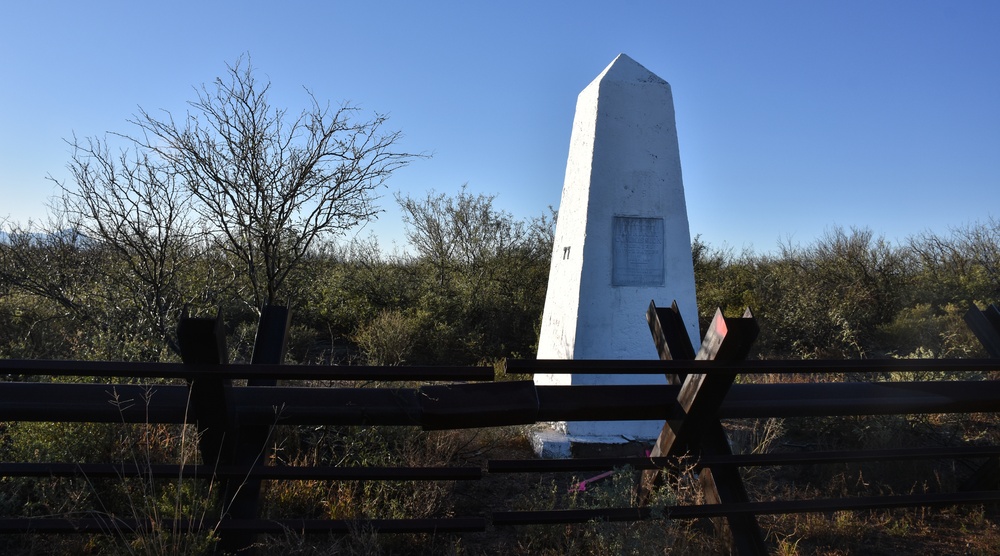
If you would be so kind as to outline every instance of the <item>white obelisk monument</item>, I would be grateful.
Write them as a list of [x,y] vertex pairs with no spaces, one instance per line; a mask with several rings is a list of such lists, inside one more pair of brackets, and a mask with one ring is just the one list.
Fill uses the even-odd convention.
[[[677,302],[696,352],[700,343],[690,237],[670,84],[622,53],[578,96],[563,190],[560,202],[537,359],[659,359],[644,315],[652,299],[661,307]],[[550,428],[539,429],[533,437],[537,453],[554,457],[569,455],[570,446],[577,443],[607,444],[656,439],[664,422],[650,421],[552,423]],[[640,384],[665,384],[664,375],[535,375],[537,385]]]

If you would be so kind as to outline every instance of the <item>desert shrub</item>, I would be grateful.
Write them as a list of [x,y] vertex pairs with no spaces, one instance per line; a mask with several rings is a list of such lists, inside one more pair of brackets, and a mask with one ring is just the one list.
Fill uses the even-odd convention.
[[383,310],[375,318],[359,327],[353,339],[362,351],[369,365],[400,365],[406,361],[414,348],[418,335],[418,322],[397,310]]
[[879,332],[884,335],[881,343],[890,348],[894,355],[907,358],[955,358],[986,357],[984,349],[973,333],[963,320],[963,316],[968,309],[951,303],[936,307],[926,303],[923,303],[901,309],[892,321],[880,327]]

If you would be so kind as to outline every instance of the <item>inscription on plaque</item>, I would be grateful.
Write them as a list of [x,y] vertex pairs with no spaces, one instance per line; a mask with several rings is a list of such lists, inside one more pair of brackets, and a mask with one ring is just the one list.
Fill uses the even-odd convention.
[[612,286],[662,286],[664,282],[664,223],[662,218],[621,217],[616,215],[613,226],[613,249]]

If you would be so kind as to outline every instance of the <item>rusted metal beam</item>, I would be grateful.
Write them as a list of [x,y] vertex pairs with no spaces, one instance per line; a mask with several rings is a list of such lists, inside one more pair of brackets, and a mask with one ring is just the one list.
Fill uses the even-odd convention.
[[150,386],[132,385],[16,382],[0,382],[0,421],[78,422],[121,423],[194,423],[193,409],[189,407],[189,395],[187,386]]
[[[291,312],[286,306],[267,305],[262,310],[257,329],[251,360],[251,365],[280,365],[284,360],[287,348],[288,334],[291,322]],[[275,386],[279,378],[285,379],[281,374],[275,374],[267,378],[253,378],[248,380],[248,386]]]
[[224,466],[156,464],[149,465],[119,464],[25,463],[0,463],[0,476],[41,477],[65,477],[84,476],[88,478],[126,478],[137,477],[163,479],[244,479],[251,477],[262,480],[389,480],[436,481],[477,480],[482,478],[482,469],[478,467],[390,467],[256,466],[249,468],[231,465]]
[[[202,462],[208,465],[232,465],[238,461],[240,428],[231,390],[231,379],[223,378],[207,373],[188,380],[190,388],[190,402],[195,411],[195,422],[197,426],[199,450]],[[183,363],[212,366],[228,363],[228,352],[221,310],[214,319],[182,317],[178,325],[177,335]],[[243,479],[226,479],[221,482],[221,499],[226,503],[235,504],[235,513],[239,518],[257,517],[251,514],[246,501],[250,495],[240,495]],[[220,534],[219,545],[223,551],[234,552],[252,545],[252,537],[244,534]],[[259,482],[252,480],[252,486],[259,490]]]
[[495,372],[492,367],[482,366],[429,367],[288,365],[268,364],[221,364],[217,365],[168,363],[112,362],[44,360],[0,360],[0,374],[15,380],[23,376],[51,376],[126,377],[140,379],[191,379],[201,376],[230,379],[269,380],[278,375],[285,380],[337,381],[442,381],[493,381]]
[[[1000,412],[1000,381],[946,381],[936,382],[733,384],[717,412],[720,418],[742,418]],[[167,385],[34,383],[0,382],[0,421],[136,423],[182,424],[195,422],[196,410],[188,405],[187,387]],[[289,425],[423,425],[421,389],[281,387],[231,387],[232,401],[241,423]],[[535,386],[538,402],[538,421],[587,421],[599,416],[602,420],[675,419],[682,414],[675,400],[680,387],[671,385],[612,385],[604,386]],[[490,388],[484,388],[466,396],[460,387],[452,391],[459,406],[447,410],[459,415],[451,425],[460,429],[478,419],[476,426],[500,426],[524,423],[525,419],[504,408],[493,414],[480,410],[497,401]],[[441,426],[441,414],[436,415],[433,429]],[[495,392],[507,392],[502,385]]]
[[[676,456],[691,453],[696,459],[701,455],[732,455],[725,432],[718,419],[719,409],[738,374],[734,372],[707,374],[701,373],[687,374],[676,400],[681,409],[682,417],[667,421],[652,450],[651,457]],[[748,308],[740,319],[727,319],[718,308],[695,359],[700,360],[741,361],[745,359],[759,332],[759,326]],[[706,501],[711,504],[734,503],[745,503],[750,500],[737,468],[733,467],[712,468],[702,467],[699,477]],[[759,555],[768,553],[763,534],[754,515],[726,514],[736,551],[742,555]],[[643,471],[641,497],[646,498],[659,479],[659,472],[654,470]]]
[[462,428],[471,428],[488,426],[500,420],[511,424],[533,424],[539,420],[539,400],[537,388],[532,381],[511,381],[505,382],[478,384],[460,384],[420,387],[418,397],[421,413],[421,424],[426,430],[441,429],[451,429],[458,425]]
[[[657,308],[654,301],[651,301],[646,316],[655,345],[661,361],[680,360],[691,360],[695,359],[695,353],[691,342],[684,325],[683,319],[676,301],[673,302],[670,308]],[[682,384],[688,373],[668,373],[666,375],[669,384]]]
[[981,311],[973,304],[963,317],[966,323],[979,340],[992,358],[1000,358],[1000,312],[995,305],[991,305],[985,310]]
[[[991,304],[986,310],[980,311],[973,305],[964,317],[966,322],[980,341],[992,358],[1000,359],[1000,309],[995,305]],[[961,486],[962,490],[996,489],[1000,486],[1000,458],[995,456],[990,458],[977,469]]]
[[622,361],[598,360],[505,360],[506,372],[513,374],[649,374],[682,373],[722,374],[734,372],[742,374],[831,374],[914,372],[940,372],[947,373],[989,372],[1000,371],[1000,359],[899,359],[809,360],[684,361],[678,360],[663,361],[647,360]]
[[[203,462],[210,464],[223,464],[232,463],[237,435],[237,417],[231,397],[230,380],[206,374],[189,380],[190,388],[190,403],[194,410],[200,452]],[[226,364],[228,356],[223,319],[220,311],[215,318],[204,318],[182,317],[178,325],[177,333],[182,359],[185,364],[212,365]]]
[[940,381],[936,382],[877,382],[766,384],[735,384],[718,412],[721,418],[876,415],[950,413],[991,412],[1000,411],[1000,381]]
[[[698,477],[706,503],[711,504],[736,503],[749,503],[749,496],[738,468],[733,466],[709,467],[702,465]],[[740,555],[765,555],[769,553],[763,532],[755,514],[740,514],[730,513],[725,515],[736,551]],[[719,420],[715,418],[703,428],[698,454],[708,457],[714,456],[727,457],[732,455],[728,438]]]
[[[256,333],[251,365],[271,364],[277,365],[282,363],[286,354],[288,334],[291,321],[291,311],[285,306],[268,305],[262,308]],[[274,423],[268,424],[241,424],[237,430],[232,463],[236,466],[249,468],[266,464]],[[251,473],[226,479],[225,483],[229,502],[228,519],[250,519],[259,517],[259,503],[262,478]],[[220,547],[223,551],[253,556],[257,553],[255,531],[229,532],[220,537]],[[273,387],[277,385],[279,374],[266,378],[248,379],[248,387]]]
[[[697,451],[702,431],[710,422],[717,419],[716,415],[736,376],[735,372],[708,375],[700,373],[687,375],[676,399],[682,410],[682,416],[678,419],[668,421],[652,450],[652,457],[671,455],[693,450]],[[718,309],[697,356],[701,360],[740,360],[746,356],[760,329],[752,317],[737,319],[727,319]]]
[[[126,377],[140,379],[185,379],[205,375],[231,379],[262,379],[279,376],[286,380],[335,381],[403,381],[450,382],[493,381],[495,369],[483,366],[443,367],[268,365],[233,364],[213,366],[192,364],[37,360],[0,360],[0,373],[16,380],[23,376],[51,376]],[[800,374],[913,372],[936,371],[948,373],[987,372],[1000,371],[1000,359],[978,359],[787,360],[706,361],[606,360],[531,360],[509,359],[504,362],[507,374],[613,374],[716,373],[765,374],[796,373]]]
[[538,421],[550,421],[636,420],[663,420],[678,416],[680,409],[674,400],[679,390],[679,386],[667,385],[603,385],[599,386],[536,386],[539,403]]

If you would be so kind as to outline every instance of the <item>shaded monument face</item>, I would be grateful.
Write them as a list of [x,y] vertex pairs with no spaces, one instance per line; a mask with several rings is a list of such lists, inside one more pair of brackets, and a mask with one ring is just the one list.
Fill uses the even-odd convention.
[[[579,94],[558,218],[537,358],[544,359],[658,359],[644,314],[652,299],[665,306],[676,299],[695,350],[699,344],[691,248],[671,90],[669,84],[622,53]],[[655,438],[663,423],[649,422],[601,423],[559,423],[554,428],[575,442],[628,438]],[[665,378],[645,376],[537,375],[535,381],[541,385],[620,384],[665,383]]]

